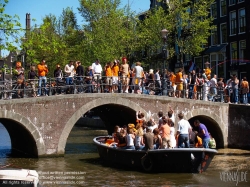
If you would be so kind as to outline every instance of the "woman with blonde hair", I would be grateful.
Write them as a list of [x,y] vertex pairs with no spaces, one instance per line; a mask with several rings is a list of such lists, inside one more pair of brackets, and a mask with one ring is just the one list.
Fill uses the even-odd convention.
[[137,132],[136,130],[135,137],[135,149],[137,150],[141,150],[143,149],[145,145],[143,141],[143,133],[144,135],[142,126],[139,122],[136,126]]

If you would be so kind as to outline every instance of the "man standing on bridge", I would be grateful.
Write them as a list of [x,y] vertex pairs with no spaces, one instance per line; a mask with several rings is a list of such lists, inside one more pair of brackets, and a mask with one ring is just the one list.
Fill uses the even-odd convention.
[[194,122],[194,126],[197,127],[198,127],[198,136],[202,138],[202,143],[204,148],[209,148],[209,146],[210,136],[208,131],[205,125],[201,123],[200,122],[199,120],[195,120]]
[[40,64],[37,65],[38,70],[38,74],[39,78],[38,85],[39,89],[38,90],[38,95],[36,96],[41,96],[42,92],[41,87],[42,87],[42,83],[43,83],[44,91],[46,92],[43,94],[47,96],[48,95],[47,91],[48,93],[46,86],[47,80],[46,76],[48,72],[48,68],[46,64],[44,63],[46,62],[43,58],[42,61],[41,60]]

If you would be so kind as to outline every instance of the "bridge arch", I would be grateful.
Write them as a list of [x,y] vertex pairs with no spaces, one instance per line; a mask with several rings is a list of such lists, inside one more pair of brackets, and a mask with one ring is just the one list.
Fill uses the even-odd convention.
[[19,114],[12,111],[4,110],[0,110],[0,121],[6,129],[8,132],[11,140],[11,144],[12,150],[17,150],[24,156],[32,157],[36,157],[41,156],[46,154],[44,141],[42,136],[38,129],[37,128],[30,120],[23,116]]
[[72,129],[75,124],[79,119],[84,114],[90,110],[99,106],[105,105],[109,105],[111,104],[115,105],[119,105],[130,108],[135,111],[140,111],[146,114],[147,114],[147,112],[137,104],[134,102],[133,102],[130,100],[118,97],[118,96],[110,98],[99,98],[91,101],[82,106],[81,108],[76,111],[68,121],[65,126],[63,130],[59,139],[58,148],[58,154],[64,154],[66,145],[67,139]]
[[222,118],[221,118],[216,114],[213,111],[205,109],[200,108],[198,109],[194,109],[186,114],[186,117],[193,128],[195,128],[194,126],[194,122],[197,118],[202,124],[203,122],[206,126],[208,130],[215,139],[217,148],[224,148],[224,147],[226,140],[227,137],[224,137],[223,134],[223,129],[224,131],[226,130],[222,128],[224,127]]

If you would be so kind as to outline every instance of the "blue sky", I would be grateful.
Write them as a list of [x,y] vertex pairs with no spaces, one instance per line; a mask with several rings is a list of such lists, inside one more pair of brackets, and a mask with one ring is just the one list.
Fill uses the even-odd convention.
[[[30,13],[30,18],[36,20],[35,22],[31,21],[31,27],[36,25],[38,26],[42,23],[42,19],[47,15],[52,14],[58,17],[61,15],[63,9],[67,8],[68,7],[72,8],[77,17],[78,25],[82,25],[83,18],[80,15],[77,9],[79,6],[79,0],[10,0],[5,8],[5,13],[9,15],[14,16],[15,14],[19,16],[20,20],[18,21],[22,24],[22,28],[26,29],[25,28],[25,23],[26,13]],[[134,11],[138,13],[146,11],[150,8],[150,0],[121,0],[121,7],[123,7],[129,4],[132,11]],[[9,52],[5,50],[0,51],[2,52],[1,56],[5,56],[9,54]],[[4,33],[0,33],[0,37],[2,34]]]
[[[30,13],[31,20],[32,18],[36,19],[36,23],[32,22],[30,26],[34,26],[34,24],[40,25],[42,21],[42,17],[43,18],[50,13],[56,16],[60,16],[62,12],[63,8],[69,7],[74,9],[73,10],[77,16],[78,24],[81,25],[82,18],[78,12],[77,7],[79,7],[79,0],[9,0],[9,2],[6,7],[5,12],[6,13],[13,16],[16,14],[20,17],[20,22],[23,26],[24,29],[25,25],[25,19],[26,13]],[[121,0],[122,7],[128,4],[129,3],[132,10],[138,13],[141,12],[148,10],[150,6],[150,0]]]

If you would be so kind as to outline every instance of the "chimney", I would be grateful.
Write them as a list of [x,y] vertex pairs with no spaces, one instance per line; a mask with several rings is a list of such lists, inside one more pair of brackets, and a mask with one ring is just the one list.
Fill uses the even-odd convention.
[[26,13],[26,30],[30,30],[30,13]]

